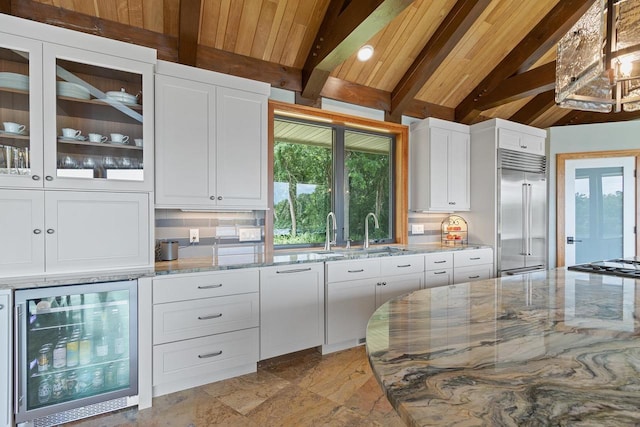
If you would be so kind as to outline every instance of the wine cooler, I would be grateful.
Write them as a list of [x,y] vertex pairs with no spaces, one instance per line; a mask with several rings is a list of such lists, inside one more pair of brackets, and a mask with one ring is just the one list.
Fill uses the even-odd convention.
[[137,380],[137,280],[130,280],[21,290],[15,291],[15,420],[19,425],[50,426],[119,409],[137,404],[138,385]]

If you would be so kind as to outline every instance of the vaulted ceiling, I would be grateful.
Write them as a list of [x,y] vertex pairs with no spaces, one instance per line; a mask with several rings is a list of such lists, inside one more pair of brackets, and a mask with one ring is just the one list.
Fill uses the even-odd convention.
[[[320,98],[324,97],[384,110],[388,121],[399,121],[402,115],[421,118],[431,116],[464,123],[472,123],[496,117],[544,128],[561,125],[639,119],[640,113],[589,113],[559,108],[554,101],[556,43],[591,5],[592,0],[176,0],[0,0],[0,12],[53,25],[155,48],[162,59],[267,82],[276,87],[296,91],[296,103],[317,106]],[[366,43],[376,48],[373,58],[365,63],[357,60],[355,51]]]

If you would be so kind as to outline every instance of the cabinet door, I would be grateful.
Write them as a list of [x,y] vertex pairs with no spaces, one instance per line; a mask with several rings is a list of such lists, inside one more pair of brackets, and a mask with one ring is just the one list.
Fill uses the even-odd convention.
[[210,171],[209,165],[215,165],[215,153],[213,149],[215,141],[215,87],[211,85],[163,75],[156,75],[156,121],[157,125],[156,140],[157,147],[156,164],[156,205],[183,206],[204,205],[215,206],[215,174]]
[[444,269],[426,271],[425,276],[425,287],[428,288],[449,285],[453,283],[453,268],[442,268]]
[[35,190],[0,190],[0,243],[0,276],[9,276],[39,274],[44,273],[44,242],[45,238],[44,227],[44,192]]
[[51,273],[56,272],[85,271],[131,267],[152,267],[149,237],[149,202],[147,193],[113,193],[48,191],[45,198],[46,222],[46,270]]
[[470,135],[459,132],[452,131],[448,147],[448,157],[447,161],[448,169],[447,179],[448,183],[448,204],[452,210],[458,211],[463,210],[469,210],[470,206],[470,143]]
[[263,268],[260,272],[260,356],[261,360],[321,345],[324,341],[324,266],[320,264]]
[[42,146],[43,141],[42,124],[42,43],[32,40],[5,34],[0,35],[0,116],[2,123],[0,123],[0,185],[19,187],[43,187],[43,169]]
[[392,276],[382,277],[376,285],[376,308],[377,308],[386,302],[394,298],[420,289],[423,287],[424,279],[424,275],[423,273],[398,276]]
[[52,188],[133,191],[153,191],[153,159],[154,111],[153,64],[55,44],[45,43],[43,47],[44,157],[45,187]]
[[448,174],[449,164],[448,159],[449,143],[451,131],[435,128],[430,128],[430,157],[429,161],[430,173],[430,198],[429,209],[434,210],[453,210],[449,205],[449,184]]
[[376,307],[375,290],[376,279],[363,279],[344,282],[327,283],[327,345],[337,344],[345,341],[365,338],[367,324]]
[[221,87],[217,89],[216,165],[215,170],[217,184],[216,197],[220,206],[250,207],[254,209],[263,209],[267,207],[266,193],[267,181],[267,98],[263,95]]
[[12,311],[11,290],[0,291],[0,427],[7,427],[12,425],[12,382],[11,372],[13,372],[12,365],[12,354],[13,350],[12,343]]

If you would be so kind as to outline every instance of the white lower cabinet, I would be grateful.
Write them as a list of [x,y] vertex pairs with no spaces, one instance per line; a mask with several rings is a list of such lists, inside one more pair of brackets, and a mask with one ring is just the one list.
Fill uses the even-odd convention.
[[0,276],[42,275],[52,273],[70,273],[151,266],[153,261],[150,249],[149,210],[149,193],[124,193],[23,190],[0,190],[0,238],[3,244],[0,250]]
[[434,253],[429,253],[425,255],[425,287],[429,288],[433,287],[449,285],[453,283],[453,253],[449,252],[438,252]]
[[260,359],[262,360],[297,351],[322,345],[324,341],[324,263],[314,264],[291,265],[261,268],[260,273]]
[[382,277],[376,287],[376,309],[386,302],[392,299],[400,296],[423,288],[424,279],[424,275],[422,272],[399,276]]
[[13,412],[12,397],[12,378],[11,373],[13,372],[12,365],[12,303],[10,290],[2,290],[0,293],[0,427],[7,427],[12,425],[12,416]]
[[374,279],[359,279],[350,281],[327,283],[327,345],[334,345],[349,341],[351,347],[359,341],[364,342],[366,327],[368,320],[375,310],[376,306],[375,288],[378,281]]
[[259,273],[257,269],[243,269],[241,270],[159,276],[153,278],[153,395],[157,396],[256,371],[259,354]]
[[459,283],[487,279],[493,276],[493,250],[489,248],[458,251],[453,253],[454,261],[453,283]]

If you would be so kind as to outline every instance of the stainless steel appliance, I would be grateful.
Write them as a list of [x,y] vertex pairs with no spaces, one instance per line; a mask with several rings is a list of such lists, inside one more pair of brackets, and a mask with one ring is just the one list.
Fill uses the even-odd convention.
[[591,273],[601,274],[622,277],[640,279],[640,258],[634,257],[635,258],[615,259],[581,264],[567,267],[570,270]]
[[546,248],[547,228],[546,223],[547,213],[546,160],[544,156],[504,149],[498,149],[498,213],[497,269],[499,275],[509,275],[546,269]]
[[123,281],[17,290],[15,294],[15,421],[20,425],[50,426],[119,409],[137,404],[137,280]]

